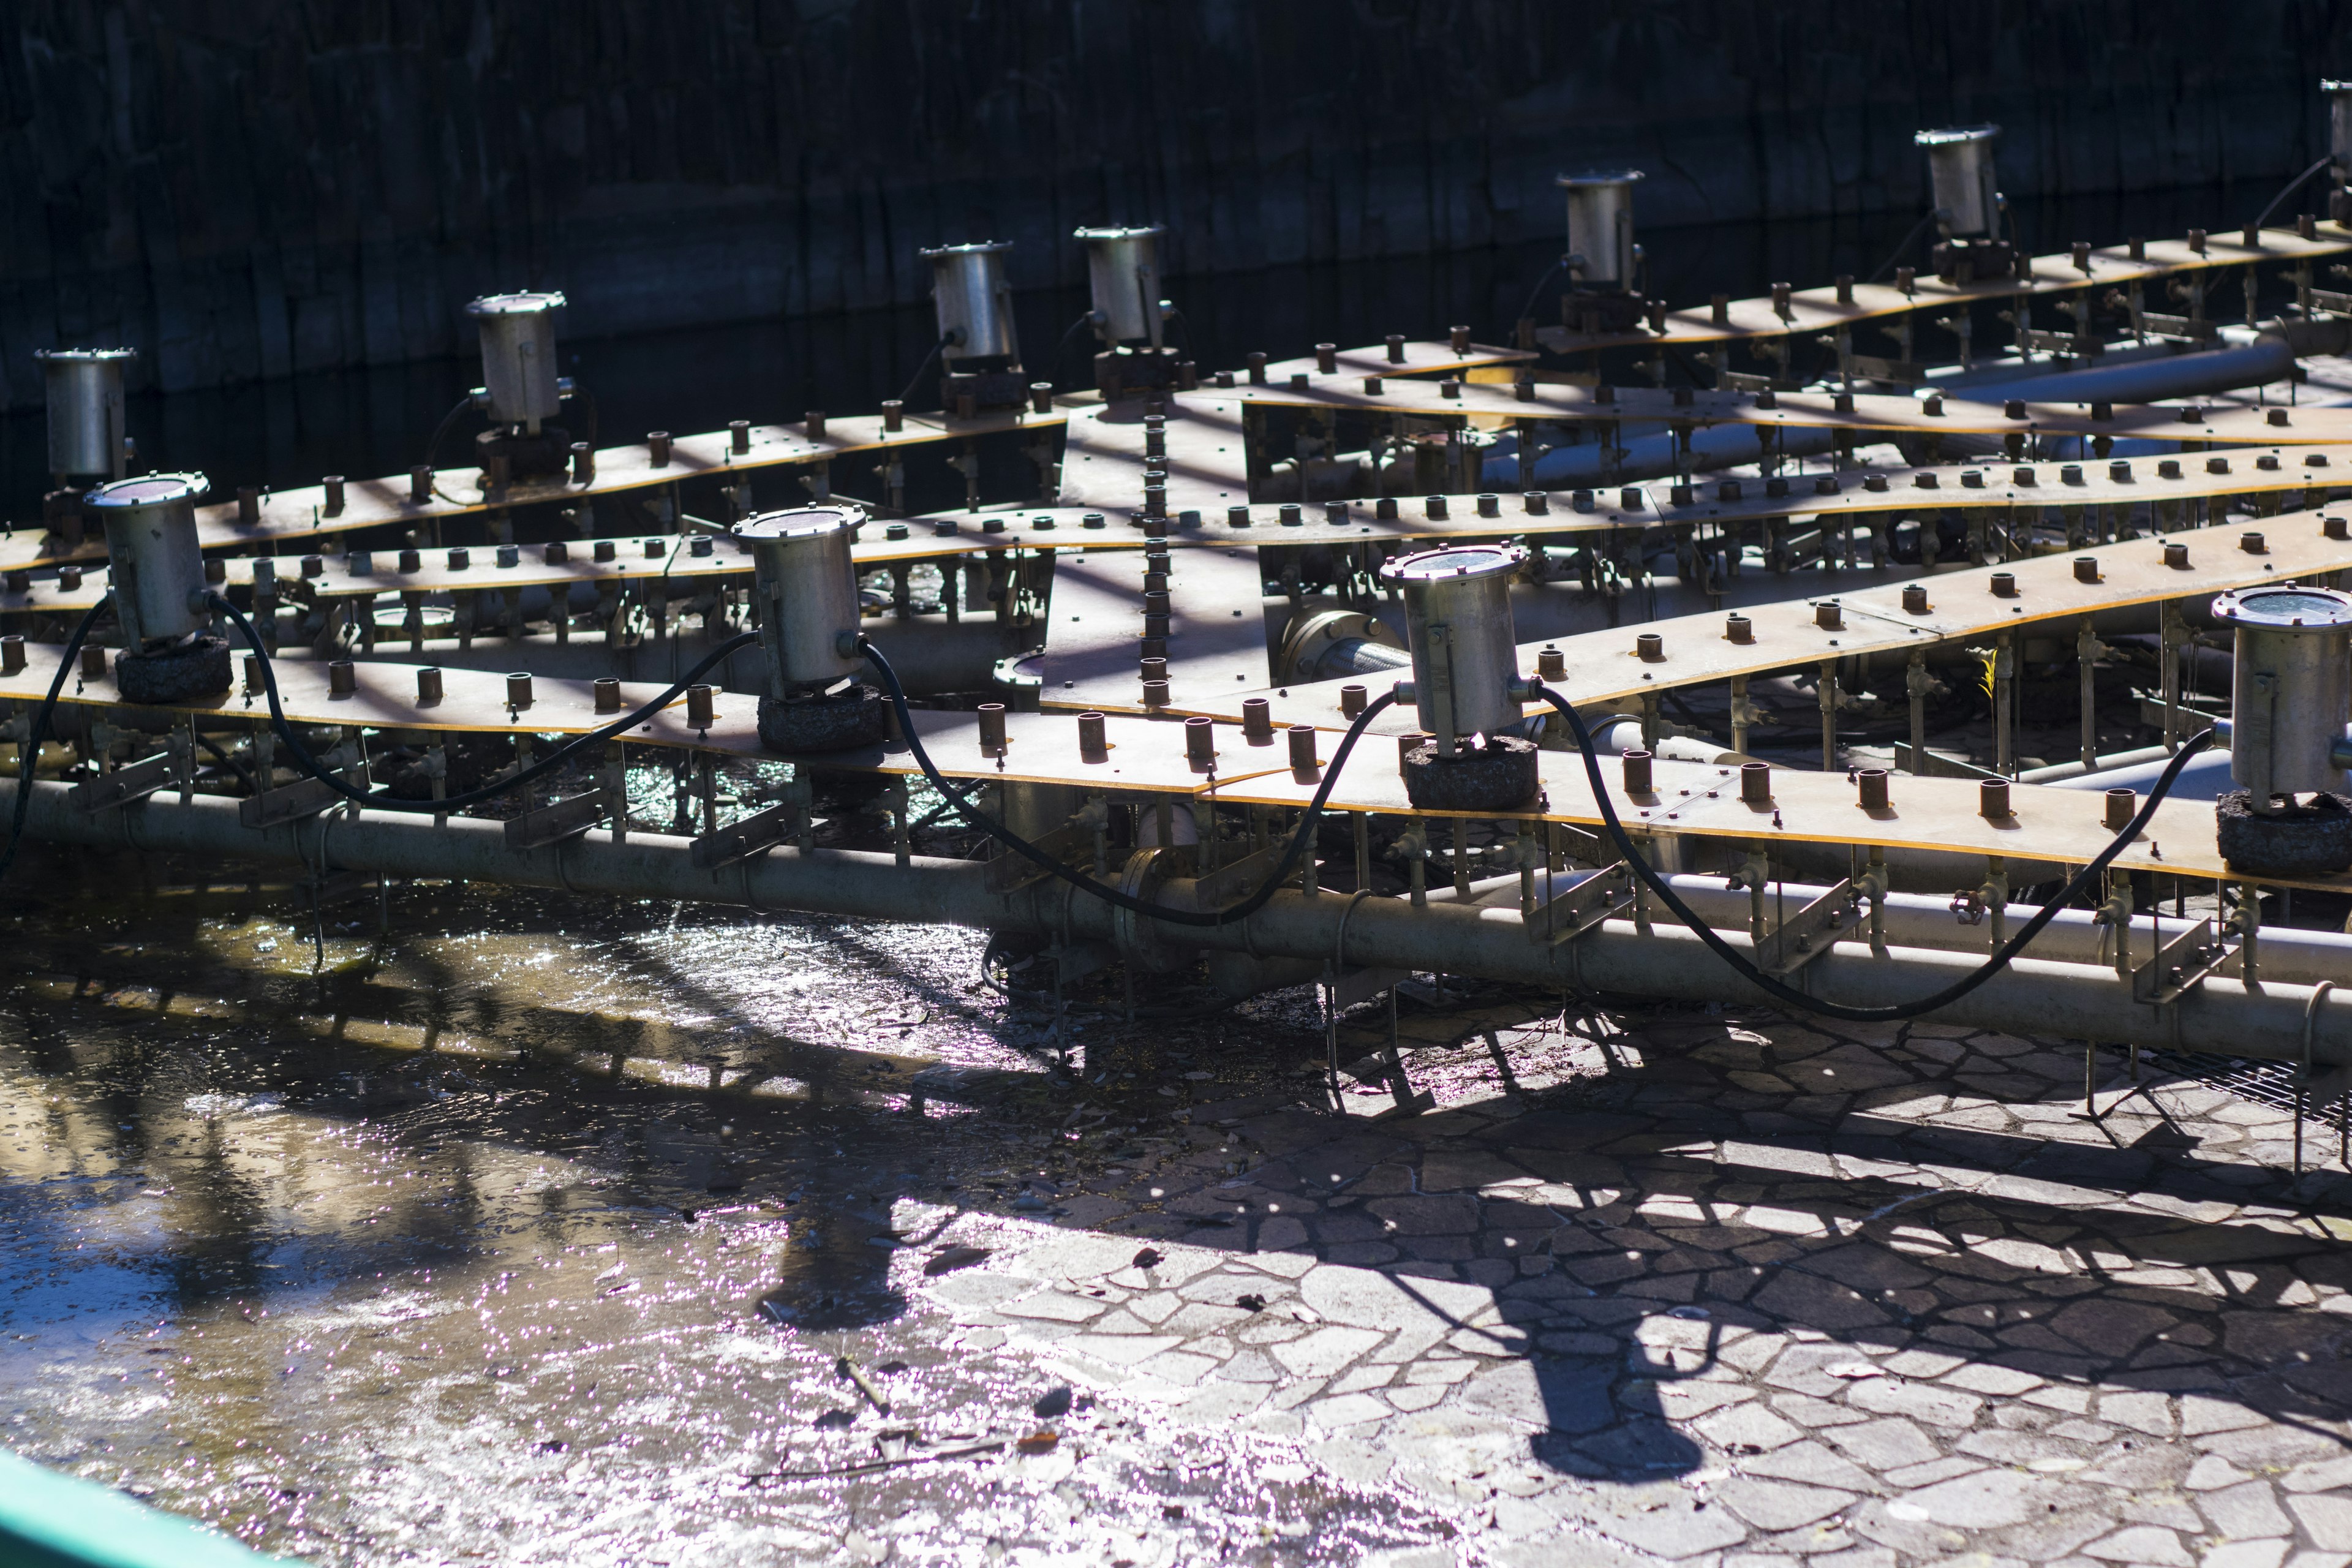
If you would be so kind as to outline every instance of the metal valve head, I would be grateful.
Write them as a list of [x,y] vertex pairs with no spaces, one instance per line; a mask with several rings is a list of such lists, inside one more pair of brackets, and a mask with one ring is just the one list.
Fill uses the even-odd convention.
[[751,546],[763,643],[769,658],[771,694],[779,698],[838,681],[863,668],[857,647],[860,605],[851,543],[866,516],[861,509],[845,504],[826,504],[762,513],[733,526],[730,535]]
[[1566,191],[1567,245],[1580,286],[1590,289],[1631,289],[1636,279],[1635,247],[1633,203],[1634,185],[1646,176],[1639,170],[1622,170],[1557,175],[1555,184]]
[[2318,89],[2327,100],[2330,119],[2330,146],[2334,177],[2338,183],[2352,179],[2352,80],[2321,79]]
[[2284,584],[2222,594],[2210,605],[2214,619],[2235,629],[2231,752],[2233,780],[2265,805],[2271,796],[2343,789],[2347,778],[2336,750],[2344,737],[2352,691],[2352,595],[2328,589]]
[[1946,234],[1959,237],[1995,236],[1998,221],[1998,185],[1991,149],[2000,127],[1986,125],[1924,130],[1915,133],[1915,143],[1927,153],[1934,206],[1942,216]]
[[1164,226],[1079,227],[1074,237],[1087,246],[1092,321],[1102,342],[1112,345],[1147,341],[1155,349],[1161,347],[1162,318],[1159,301],[1160,276],[1157,266],[1157,239],[1165,232]]
[[1513,690],[1519,682],[1509,586],[1528,559],[1524,548],[1498,544],[1464,544],[1391,560],[1381,568],[1381,581],[1398,589],[1403,598],[1413,674],[1412,692],[1420,725],[1436,737],[1441,752],[1450,753],[1456,737],[1493,732],[1517,721],[1522,716]]
[[491,417],[499,424],[535,432],[541,421],[554,417],[561,406],[553,313],[566,304],[561,292],[520,292],[478,298],[467,304],[465,311],[478,321],[486,392]]
[[36,351],[44,367],[49,471],[55,476],[121,478],[127,470],[123,375],[125,365],[137,357],[135,349]]
[[1018,358],[1017,337],[1003,255],[1013,247],[1010,241],[986,241],[924,248],[918,253],[932,265],[935,315],[940,336],[948,344],[942,357],[950,362]]
[[103,522],[116,608],[129,647],[134,650],[173,644],[197,632],[210,619],[205,600],[204,562],[194,513],[195,502],[208,492],[208,483],[201,473],[157,474],[122,479],[94,487],[82,498],[85,510]]

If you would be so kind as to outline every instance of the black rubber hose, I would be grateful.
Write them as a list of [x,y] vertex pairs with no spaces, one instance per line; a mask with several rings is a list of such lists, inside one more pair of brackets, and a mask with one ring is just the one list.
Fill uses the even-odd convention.
[[1515,329],[1517,321],[1529,319],[1529,315],[1545,289],[1566,264],[1567,257],[1563,255],[1553,261],[1539,277],[1510,325]]
[[1189,321],[1181,310],[1171,309],[1163,319],[1166,326],[1176,329],[1181,335],[1181,353],[1188,361],[1195,358],[1190,334]]
[[1374,699],[1346,731],[1282,858],[1262,886],[1237,905],[1209,913],[1169,908],[1136,898],[1101,883],[1066,866],[957,796],[930,760],[919,737],[899,681],[885,658],[867,639],[860,638],[861,648],[884,682],[898,717],[901,736],[923,773],[969,824],[1050,874],[1112,905],[1171,924],[1198,927],[1218,927],[1244,920],[1265,906],[1293,872],[1308,844],[1348,757],[1372,718],[1394,702],[1393,692]]
[[458,419],[473,404],[472,395],[468,393],[458,400],[438,424],[429,442],[423,460],[425,467],[432,469],[436,465],[438,449],[450,430]]
[[587,442],[593,452],[599,436],[598,406],[593,393],[574,377],[573,392],[570,395],[570,400],[585,405],[586,424],[580,438]]
[[1917,222],[1884,262],[1864,279],[1865,283],[1875,284],[1898,264],[1902,256],[1936,219],[1936,214],[1932,209]]
[[2287,184],[2263,211],[2252,226],[2258,231],[2294,191],[2333,161],[2333,153],[2319,159]]
[[89,607],[68,640],[57,671],[43,703],[37,709],[21,753],[9,838],[5,850],[0,850],[0,879],[5,879],[21,844],[29,810],[35,770],[66,679],[91,629],[111,601],[110,591]]
[[944,348],[956,341],[954,334],[944,335],[935,342],[919,365],[898,401],[902,405],[912,395],[931,364],[941,353]]
[[1852,1022],[1892,1022],[1918,1017],[1962,998],[2000,972],[2146,827],[2189,759],[2210,744],[2214,735],[2210,729],[2188,742],[2161,774],[2133,820],[1981,966],[1939,991],[1912,1002],[1876,1007],[1850,1006],[1811,995],[1763,973],[1688,908],[1668,884],[1653,870],[1622,825],[1605,784],[1589,731],[1568,700],[1548,687],[1538,686],[1535,693],[1564,717],[1578,742],[1604,827],[1635,876],[1688,928],[1739,975],[1786,1005]]
[[1077,318],[1064,332],[1047,363],[1047,375],[1057,382],[1063,357],[1070,342],[1083,330],[1092,324],[1093,315],[1091,310]]
[[199,743],[217,761],[231,771],[247,789],[250,794],[257,795],[263,793],[253,773],[208,735],[196,731],[196,738]]
[[572,738],[525,769],[495,783],[438,800],[413,801],[362,791],[322,765],[305,746],[284,715],[270,658],[247,619],[218,594],[207,594],[207,602],[236,625],[259,663],[274,731],[291,751],[302,770],[347,799],[372,809],[440,814],[498,798],[558,768],[583,748],[615,738],[671,704],[702,676],[741,647],[758,641],[756,633],[743,632],[719,647],[655,700],[604,727]]

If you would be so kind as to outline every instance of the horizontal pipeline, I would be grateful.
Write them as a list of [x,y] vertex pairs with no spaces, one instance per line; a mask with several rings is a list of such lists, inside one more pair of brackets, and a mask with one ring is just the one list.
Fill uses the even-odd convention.
[[[777,849],[716,872],[693,868],[688,838],[632,831],[623,839],[598,828],[559,845],[522,851],[507,847],[503,823],[386,812],[331,815],[260,830],[243,827],[235,798],[163,795],[94,816],[71,807],[66,784],[37,783],[26,831],[43,840],[167,853],[270,859],[399,877],[453,878],[632,898],[660,898],[882,921],[940,923],[1118,941],[1114,910],[1056,881],[997,893],[982,863],[849,851]],[[1616,921],[1558,948],[1529,941],[1517,909],[1283,890],[1249,920],[1213,929],[1144,922],[1149,939],[1179,950],[1195,948],[1402,970],[1431,971],[1682,1001],[1770,1004],[1679,927],[1662,922],[1647,935]],[[2111,967],[2022,958],[1937,1016],[1937,1021],[2026,1035],[2098,1039],[2278,1060],[2310,1059],[2326,1068],[2352,1063],[2352,989],[2327,994],[2264,975],[2254,987],[2217,975],[2163,1009],[2135,1004]],[[1883,956],[1844,942],[1801,972],[1808,989],[1852,1005],[1899,1005],[1959,979],[1982,962],[1979,954],[1891,946]],[[1192,884],[1180,878],[1160,885],[1157,898],[1187,908]],[[0,781],[0,815],[13,810],[15,781]]]

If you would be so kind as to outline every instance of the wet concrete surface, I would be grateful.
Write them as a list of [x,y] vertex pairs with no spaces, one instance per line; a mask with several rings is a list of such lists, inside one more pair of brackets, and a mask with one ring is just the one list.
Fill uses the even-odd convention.
[[2352,1185],[2315,1125],[2298,1179],[2284,1111],[2162,1077],[2099,1125],[2080,1120],[2081,1046],[1927,1026],[1880,1029],[1423,984],[1401,1010],[1407,1064],[1435,1110],[1399,1119],[1372,1064],[1385,1012],[1350,1016],[1336,1116],[1320,1022],[1305,991],[1219,1011],[1199,992],[1154,981],[1130,1026],[1116,979],[1093,979],[1065,1067],[1034,998],[982,984],[981,934],[456,888],[395,888],[385,936],[373,898],[331,909],[317,973],[307,901],[268,877],[203,886],[186,866],[41,853],[17,870],[0,1071],[0,1442],[278,1550],[325,1563],[595,1562],[1622,1563],[2210,1563],[2221,1568],[2342,1568],[2352,1560]]

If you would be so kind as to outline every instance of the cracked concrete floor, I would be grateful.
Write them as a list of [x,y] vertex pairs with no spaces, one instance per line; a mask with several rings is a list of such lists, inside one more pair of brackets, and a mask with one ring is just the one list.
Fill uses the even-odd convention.
[[2352,1223],[2340,1167],[2294,1179],[2283,1112],[2160,1075],[2101,1127],[2076,1119],[2080,1045],[1923,1026],[1868,1032],[1781,1017],[1575,1005],[1481,988],[1403,1012],[1412,1073],[1439,1109],[1398,1120],[1375,1085],[1350,1082],[1333,1115],[1312,1006],[1297,993],[1131,1026],[1089,1015],[1065,1074],[1045,1030],[972,983],[976,936],[457,890],[403,892],[390,941],[339,931],[314,977],[303,925],[265,894],[159,889],[122,910],[37,904],[10,931],[23,964],[0,1028],[0,1433],[11,1447],[320,1562],[906,1562],[1839,1564],[1974,1563],[2352,1565]]

